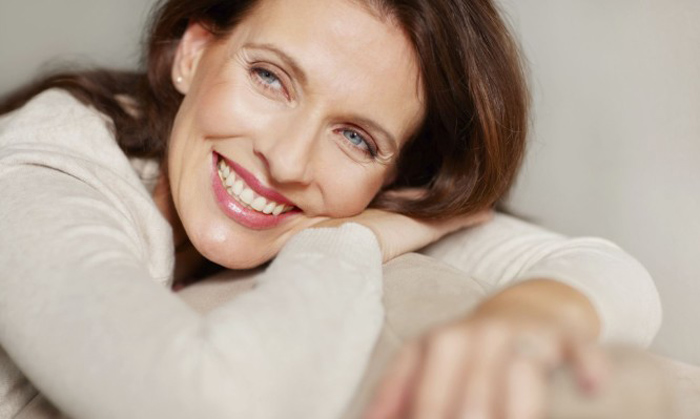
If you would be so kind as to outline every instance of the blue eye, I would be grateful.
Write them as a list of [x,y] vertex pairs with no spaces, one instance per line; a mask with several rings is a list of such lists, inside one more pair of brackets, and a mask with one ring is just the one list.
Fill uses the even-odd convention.
[[253,71],[261,81],[263,84],[267,85],[272,88],[276,89],[283,88],[280,79],[272,72],[268,70],[260,68],[254,68]]
[[343,130],[343,135],[352,143],[357,146],[359,146],[363,143],[367,144],[363,137],[356,132],[351,130]]
[[357,132],[353,130],[347,129],[342,129],[342,135],[354,146],[360,149],[374,157],[376,155],[376,151],[373,146],[371,142],[365,139],[362,135]]

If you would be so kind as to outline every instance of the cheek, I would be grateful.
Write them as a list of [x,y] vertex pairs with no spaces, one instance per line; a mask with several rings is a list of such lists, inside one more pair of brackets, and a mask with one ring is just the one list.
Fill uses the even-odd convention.
[[209,83],[210,88],[202,92],[195,109],[195,124],[206,136],[216,138],[225,138],[244,133],[253,132],[259,128],[269,125],[272,114],[261,102],[261,96],[253,91],[249,83],[243,80],[243,75],[239,75],[236,79]]
[[364,167],[349,167],[339,173],[336,165],[336,170],[332,176],[327,176],[323,184],[324,196],[329,216],[338,218],[352,216],[360,213],[367,207],[382,186],[384,171],[376,169],[372,170]]

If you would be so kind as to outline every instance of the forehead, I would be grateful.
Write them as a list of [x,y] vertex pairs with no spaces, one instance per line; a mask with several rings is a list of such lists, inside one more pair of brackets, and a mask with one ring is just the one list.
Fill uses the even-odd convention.
[[239,26],[235,32],[240,31],[236,44],[240,46],[249,43],[274,45],[296,61],[308,77],[310,95],[324,98],[328,105],[343,105],[362,108],[375,119],[385,119],[391,130],[401,136],[414,128],[424,112],[418,62],[412,45],[400,27],[391,19],[382,17],[360,2],[348,0],[261,0],[258,6]]

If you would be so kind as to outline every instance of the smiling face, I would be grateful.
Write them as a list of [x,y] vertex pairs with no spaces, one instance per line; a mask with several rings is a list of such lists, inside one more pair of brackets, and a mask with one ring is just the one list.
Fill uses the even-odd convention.
[[204,257],[232,269],[254,267],[272,258],[294,233],[328,217],[339,218],[360,214],[391,176],[400,148],[419,126],[424,113],[417,61],[410,43],[399,27],[351,0],[264,0],[227,36],[219,40],[197,23],[189,26],[178,48],[172,75],[177,88],[185,96],[174,123],[168,151],[168,175],[174,206],[190,241]]

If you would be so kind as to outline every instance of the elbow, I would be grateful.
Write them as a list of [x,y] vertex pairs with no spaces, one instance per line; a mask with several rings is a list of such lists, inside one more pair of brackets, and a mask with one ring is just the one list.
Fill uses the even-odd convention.
[[598,257],[608,259],[600,266],[609,266],[608,272],[601,272],[600,276],[606,280],[610,293],[607,297],[609,301],[600,303],[609,307],[600,309],[608,312],[605,326],[601,337],[602,341],[627,343],[645,348],[649,347],[662,326],[663,312],[660,297],[654,281],[650,273],[636,258],[610,242],[603,241],[608,247],[604,252],[598,251]]
[[585,295],[597,311],[601,325],[600,342],[616,342],[648,347],[660,329],[662,318],[662,309],[659,294],[650,273],[639,261],[614,244],[606,240],[594,238],[581,238],[566,241],[566,245],[558,247],[536,263],[528,271],[525,276],[555,279],[573,287]]

